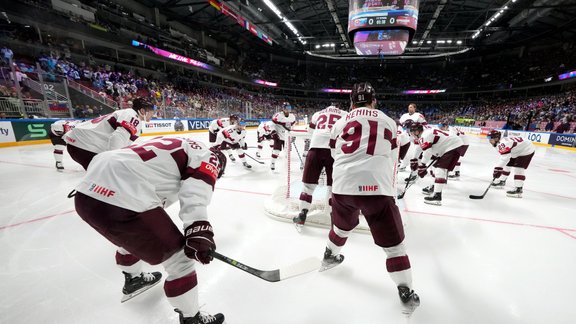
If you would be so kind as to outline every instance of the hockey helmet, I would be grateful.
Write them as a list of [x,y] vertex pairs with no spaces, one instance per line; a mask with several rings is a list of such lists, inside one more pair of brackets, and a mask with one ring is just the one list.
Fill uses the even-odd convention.
[[232,123],[236,123],[240,122],[241,118],[237,115],[235,114],[231,114],[229,117],[230,122]]
[[375,97],[375,91],[369,82],[361,82],[354,84],[350,97],[351,101],[354,105],[365,104],[371,104]]
[[501,137],[501,133],[498,131],[494,129],[491,129],[487,135],[487,137],[489,140],[492,139],[499,140]]
[[409,130],[411,134],[417,131],[418,131],[420,135],[423,131],[423,125],[420,123],[411,123]]
[[438,126],[439,128],[444,130],[445,128],[449,127],[450,122],[446,119],[445,119],[440,122],[439,122]]
[[224,173],[226,166],[227,160],[225,155],[221,152],[220,147],[219,145],[215,145],[209,149],[211,152],[215,154],[219,161],[219,164],[220,168],[219,173],[217,177],[219,180]]
[[409,130],[411,126],[414,122],[412,119],[407,119],[402,126],[406,129],[408,129]]
[[155,110],[156,106],[147,98],[143,97],[139,97],[133,100],[132,108],[137,112],[141,109],[143,109],[147,111],[150,110]]

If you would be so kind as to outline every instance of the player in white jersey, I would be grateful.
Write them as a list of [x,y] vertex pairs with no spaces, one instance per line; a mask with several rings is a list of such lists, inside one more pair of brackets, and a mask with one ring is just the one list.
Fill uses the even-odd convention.
[[469,139],[467,135],[461,130],[457,127],[450,127],[448,121],[444,119],[439,125],[439,129],[445,131],[449,132],[449,134],[457,136],[462,140],[463,146],[461,152],[461,156],[456,165],[454,169],[453,173],[448,175],[448,178],[455,179],[457,180],[460,176],[461,160],[465,155],[469,147]]
[[54,147],[54,151],[53,152],[56,163],[55,164],[57,171],[61,172],[65,169],[62,162],[63,160],[63,152],[66,147],[66,143],[62,137],[71,130],[78,124],[82,122],[81,120],[59,120],[51,124],[51,130],[49,134],[49,137]]
[[223,118],[215,119],[210,122],[208,130],[209,132],[209,142],[211,143],[215,143],[217,139],[217,136],[220,130],[231,125],[238,124],[240,119],[237,115],[232,114],[227,118]]
[[133,108],[118,110],[111,113],[79,124],[72,130],[63,136],[67,144],[67,149],[72,159],[80,164],[86,170],[94,156],[99,153],[124,147],[129,145],[137,139],[141,132],[142,126],[142,121],[149,122],[154,112],[154,105],[146,99],[141,97],[133,100]]
[[400,212],[395,202],[396,192],[397,143],[396,122],[382,112],[376,109],[375,91],[368,82],[354,84],[351,94],[352,107],[349,113],[335,123],[332,129],[330,144],[334,159],[331,219],[332,223],[321,269],[328,269],[342,262],[344,257],[339,253],[351,232],[359,223],[359,211],[363,214],[368,224],[375,243],[383,249],[387,256],[386,262],[387,270],[398,288],[400,298],[404,306],[403,312],[409,316],[420,303],[418,295],[412,290],[412,279],[410,262],[403,242],[405,236]]
[[[83,180],[76,188],[75,207],[79,216],[103,236],[118,247],[115,261],[124,274],[125,280],[123,302],[156,285],[161,279],[161,272],[147,273],[142,272],[143,261],[153,265],[162,264],[168,275],[164,283],[164,291],[170,303],[180,315],[180,323],[223,323],[224,315],[206,316],[199,313],[197,277],[195,267],[196,261],[207,265],[212,259],[211,252],[215,250],[212,228],[208,220],[207,207],[211,200],[216,180],[225,171],[226,157],[217,150],[209,150],[205,144],[186,138],[157,137],[145,142],[136,144],[120,149],[101,153],[95,156]],[[179,216],[183,223],[184,236],[164,209],[176,200],[180,202]]]
[[[261,157],[261,153],[263,148],[263,142],[266,141],[274,141],[273,137],[276,132],[276,129],[273,122],[271,121],[266,121],[260,123],[257,129],[257,146],[258,150],[256,153],[256,157]],[[271,144],[270,147],[273,148],[273,144]]]
[[328,188],[328,194],[331,195],[332,181],[332,174],[334,159],[332,158],[329,144],[331,130],[335,122],[345,116],[346,112],[333,105],[315,113],[310,120],[308,129],[312,131],[310,146],[306,158],[302,177],[303,187],[299,199],[300,214],[292,219],[298,229],[304,225],[312,200],[314,190],[318,184],[319,177],[323,169],[326,171],[326,184]]
[[442,197],[442,190],[447,181],[448,171],[452,171],[461,156],[463,148],[462,140],[457,136],[441,130],[429,128],[425,129],[422,124],[416,123],[411,126],[410,132],[413,136],[419,139],[419,144],[423,152],[422,160],[418,167],[418,176],[422,178],[427,175],[427,165],[429,161],[434,160],[434,171],[430,173],[435,178],[434,184],[423,189],[423,193],[432,195],[424,198],[424,203],[435,205],[441,205]]
[[281,150],[292,127],[296,121],[295,115],[291,113],[287,110],[283,110],[273,115],[272,120],[275,127],[276,133],[273,137],[274,141],[271,164],[271,170],[275,170],[275,164]]
[[494,180],[492,186],[496,188],[503,188],[510,173],[511,168],[514,168],[514,183],[515,189],[507,192],[508,197],[522,198],[523,189],[523,185],[526,178],[525,173],[534,155],[535,147],[531,142],[519,137],[514,137],[502,138],[500,132],[496,130],[491,130],[487,136],[491,145],[497,148],[500,155],[500,159],[493,171],[493,176]]
[[220,150],[226,153],[232,162],[236,161],[234,157],[230,151],[231,149],[236,150],[239,158],[242,162],[245,168],[250,169],[251,165],[246,162],[244,150],[248,148],[245,142],[246,132],[243,124],[232,124],[232,125],[225,127],[218,133],[217,138],[215,144],[219,146]]
[[408,107],[408,112],[402,115],[400,119],[400,123],[405,127],[408,126],[409,129],[409,125],[405,125],[408,120],[409,120],[413,123],[419,123],[423,125],[424,125],[428,124],[423,114],[416,112],[416,104],[414,103],[410,103]]
[[411,137],[408,131],[407,131],[400,125],[398,125],[397,130],[397,140],[399,149],[399,153],[398,162],[400,166],[398,171],[405,171],[407,165],[409,161],[406,157],[408,151],[411,143]]
[[[405,131],[409,132],[411,124],[415,123],[419,123],[423,125],[427,125],[427,122],[423,114],[416,112],[417,107],[415,103],[410,103],[408,107],[408,112],[402,115],[399,121],[402,126],[403,126]],[[411,174],[405,181],[407,182],[416,180],[416,174],[418,165],[421,160],[421,155],[422,151],[419,147],[418,139],[410,135],[411,142],[415,147],[414,154],[410,161]]]

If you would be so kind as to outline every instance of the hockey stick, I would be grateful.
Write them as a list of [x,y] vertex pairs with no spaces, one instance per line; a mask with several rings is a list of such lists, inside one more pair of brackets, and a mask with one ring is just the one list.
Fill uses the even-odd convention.
[[265,164],[265,162],[261,161],[258,160],[246,153],[244,153],[245,155],[258,163],[263,164]]
[[304,163],[297,147],[295,142],[292,142],[292,143],[294,146],[296,150],[296,151],[301,163],[301,165],[304,165]]
[[[407,190],[412,184],[416,182],[416,178],[414,181],[409,181],[407,182],[403,192],[399,194],[398,193],[397,199],[403,199],[404,196]],[[425,170],[429,170],[427,169],[437,160],[433,160],[427,165]]]
[[221,261],[255,276],[261,279],[271,282],[276,282],[317,270],[320,268],[321,262],[318,258],[311,257],[289,266],[283,268],[272,270],[260,270],[249,266],[221,254],[212,250],[211,255],[215,258]]
[[493,182],[497,179],[495,178],[493,178],[493,179],[482,195],[469,195],[469,198],[472,199],[483,199],[491,187]]

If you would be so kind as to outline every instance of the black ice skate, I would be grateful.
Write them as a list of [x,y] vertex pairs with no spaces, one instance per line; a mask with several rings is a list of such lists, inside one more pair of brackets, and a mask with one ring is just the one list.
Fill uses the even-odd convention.
[[460,172],[458,171],[456,171],[452,174],[447,176],[450,178],[455,180],[459,179],[460,175]]
[[220,313],[214,315],[204,314],[199,312],[193,317],[184,317],[183,313],[180,310],[176,309],[174,311],[178,313],[179,315],[180,324],[220,324],[224,323],[224,315]]
[[442,195],[440,192],[437,192],[430,196],[426,197],[424,197],[424,202],[427,204],[436,205],[440,206],[441,205]]
[[62,172],[64,170],[63,163],[61,162],[56,162],[56,166],[55,164],[57,171]]
[[236,160],[233,156],[232,154],[228,154],[230,155],[228,156],[230,160],[230,161],[235,162]]
[[273,172],[275,169],[275,162],[271,162],[271,163],[270,167]]
[[403,309],[402,312],[405,316],[410,317],[414,311],[420,304],[420,300],[418,295],[412,290],[407,287],[403,286],[398,286],[399,296],[403,305]]
[[246,162],[243,162],[243,166],[248,169],[250,169],[253,167]]
[[406,183],[414,181],[417,179],[417,175],[415,174],[410,174],[410,176],[409,177],[404,179]]
[[432,194],[434,191],[434,185],[429,185],[431,186],[428,186],[422,189],[422,193],[428,195]]
[[523,192],[522,187],[517,187],[513,190],[511,190],[506,192],[508,197],[521,198],[522,198],[522,194]]
[[331,250],[327,247],[326,248],[323,260],[319,271],[321,272],[332,268],[338,265],[343,262],[344,258],[344,256],[340,254],[336,255],[333,255]]
[[122,303],[129,300],[138,295],[144,292],[159,283],[163,275],[159,272],[151,272],[153,273],[142,272],[139,276],[133,277],[129,273],[123,272],[125,279],[125,284],[122,290],[124,295],[121,301]]
[[505,187],[506,182],[503,180],[496,180],[491,184],[492,188],[497,189],[501,189]]
[[302,228],[305,223],[307,215],[308,209],[302,209],[302,210],[299,214],[299,215],[293,218],[293,222],[295,226],[297,231],[300,233]]
[[257,151],[256,153],[256,157],[260,158],[261,157],[260,152],[261,151]]

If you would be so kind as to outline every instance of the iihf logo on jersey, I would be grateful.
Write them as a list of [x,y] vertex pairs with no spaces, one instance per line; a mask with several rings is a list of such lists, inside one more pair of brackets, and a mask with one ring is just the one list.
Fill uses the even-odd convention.
[[377,191],[379,189],[378,185],[359,185],[358,188],[359,192],[366,192],[371,191],[369,192]]
[[89,188],[89,191],[91,191],[99,194],[105,197],[110,197],[114,196],[115,192],[115,191],[109,189],[99,185],[92,183]]

